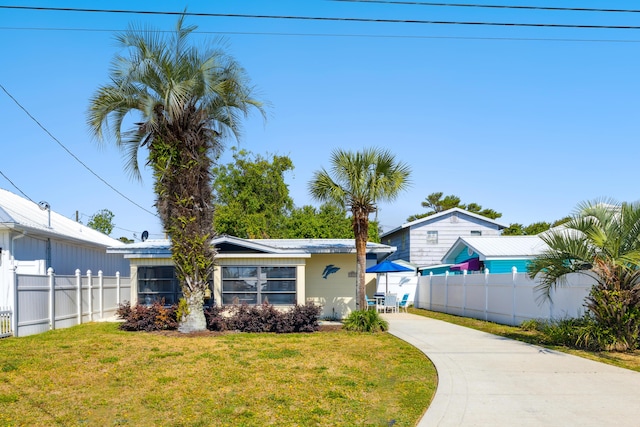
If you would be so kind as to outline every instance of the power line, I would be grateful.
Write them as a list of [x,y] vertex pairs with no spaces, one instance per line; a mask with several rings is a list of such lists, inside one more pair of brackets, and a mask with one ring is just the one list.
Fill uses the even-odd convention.
[[457,7],[480,8],[507,9],[530,10],[559,11],[599,12],[620,13],[640,13],[640,10],[628,9],[615,9],[593,8],[559,7],[540,6],[518,5],[498,5],[476,4],[446,3],[440,3],[409,1],[374,0],[328,0],[327,1],[342,2],[369,3],[395,5],[430,6],[441,7]]
[[0,170],[0,175],[1,175],[16,189],[27,199],[32,202],[35,203],[32,199],[25,194],[18,186],[1,171]]
[[71,156],[86,169],[97,178],[122,197],[141,209],[150,214],[156,216],[156,214],[146,209],[125,195],[114,187],[85,164],[52,134],[24,107],[12,96],[1,83],[0,87],[13,102],[26,113],[28,117],[32,119],[36,124]]
[[[248,32],[226,31],[203,31],[197,30],[192,33],[197,34],[232,35],[275,36],[314,37],[376,38],[407,39],[442,39],[465,40],[483,40],[506,41],[538,41],[561,42],[584,42],[607,43],[640,43],[640,39],[588,39],[566,38],[544,38],[522,37],[491,37],[469,36],[437,36],[415,35],[346,34],[340,33],[300,33],[278,32]],[[122,29],[102,29],[80,28],[54,28],[32,27],[0,27],[0,30],[23,31],[67,31],[90,32],[107,32],[112,33],[122,31]],[[167,30],[154,30],[154,32],[163,33],[174,32]]]
[[19,6],[0,6],[0,9],[7,9],[53,11],[97,13],[112,13],[158,15],[176,15],[183,16],[238,18],[267,19],[294,20],[336,22],[390,23],[433,25],[459,25],[482,26],[492,26],[552,28],[593,29],[611,29],[640,30],[640,26],[618,25],[563,24],[526,23],[473,21],[451,21],[429,20],[388,19],[378,18],[326,17],[312,16],[272,15],[239,14],[217,13],[189,12],[157,11],[123,10],[117,9],[60,8],[48,7]]

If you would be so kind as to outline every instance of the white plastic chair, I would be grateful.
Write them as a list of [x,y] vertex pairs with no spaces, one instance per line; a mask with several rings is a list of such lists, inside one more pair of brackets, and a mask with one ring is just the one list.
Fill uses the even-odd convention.
[[387,294],[386,296],[385,294],[384,305],[384,310],[386,313],[387,309],[391,309],[391,312],[397,312],[398,308],[398,304],[397,295],[395,294]]

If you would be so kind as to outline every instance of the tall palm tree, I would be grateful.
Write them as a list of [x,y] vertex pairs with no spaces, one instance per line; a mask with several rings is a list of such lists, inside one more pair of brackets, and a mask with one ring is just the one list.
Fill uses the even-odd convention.
[[538,289],[544,297],[549,298],[551,289],[559,285],[566,285],[569,273],[589,274],[598,281],[587,298],[587,307],[600,325],[613,333],[617,350],[636,346],[640,325],[640,203],[619,203],[609,200],[596,201],[580,203],[575,215],[561,226],[539,235],[549,248],[530,263],[527,274],[532,278],[539,275],[541,281]]
[[396,161],[394,155],[388,150],[369,148],[359,152],[354,152],[338,149],[331,152],[331,173],[323,169],[315,172],[309,183],[309,190],[312,197],[323,202],[332,202],[344,207],[352,213],[352,227],[355,239],[357,262],[356,274],[357,278],[357,291],[356,300],[360,309],[366,308],[365,293],[366,247],[368,237],[369,215],[377,210],[377,202],[382,201],[392,201],[409,185],[410,168],[406,164]]
[[[247,75],[235,60],[219,48],[213,48],[210,44],[200,49],[189,45],[189,35],[195,30],[195,26],[183,26],[184,15],[178,20],[176,28],[169,38],[163,37],[161,32],[131,26],[116,38],[120,46],[128,51],[128,57],[118,55],[114,58],[110,72],[111,82],[99,88],[91,99],[88,115],[88,125],[99,140],[103,140],[107,131],[115,136],[115,144],[128,155],[126,168],[134,178],[140,178],[138,154],[140,148],[148,148],[148,164],[153,171],[156,206],[165,231],[172,240],[172,256],[187,306],[179,330],[186,332],[206,329],[203,309],[204,293],[213,270],[215,250],[210,243],[213,237],[212,166],[222,149],[223,137],[238,136],[240,117],[246,117],[253,106],[262,112],[261,103],[254,99]],[[130,130],[123,132],[122,127],[132,113],[140,117]]]

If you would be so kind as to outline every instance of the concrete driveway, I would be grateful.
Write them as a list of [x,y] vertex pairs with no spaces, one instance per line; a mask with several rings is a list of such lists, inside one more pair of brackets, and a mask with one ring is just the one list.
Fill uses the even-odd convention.
[[436,320],[410,314],[383,314],[390,325],[390,333],[420,349],[433,361],[438,373],[438,385],[435,398],[418,425],[423,426],[599,426],[640,426],[640,373],[596,362]]

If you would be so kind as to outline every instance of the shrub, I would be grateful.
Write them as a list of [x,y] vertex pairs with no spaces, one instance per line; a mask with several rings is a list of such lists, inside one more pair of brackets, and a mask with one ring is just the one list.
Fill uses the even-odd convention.
[[312,303],[308,303],[304,305],[296,305],[290,310],[282,312],[269,303],[264,303],[260,306],[250,306],[245,304],[237,306],[213,307],[205,310],[205,316],[207,320],[207,329],[214,331],[234,330],[242,332],[272,332],[281,333],[304,332],[313,332],[318,330],[319,326],[318,320],[321,308]]
[[204,312],[207,325],[207,329],[213,331],[226,331],[228,322],[224,312],[228,311],[223,307],[216,306],[212,306],[204,309],[206,310]]
[[296,305],[290,310],[282,314],[281,322],[277,326],[276,332],[280,333],[299,332],[316,332],[319,328],[319,324],[318,320],[322,308],[311,302],[308,302],[304,305]]
[[133,331],[144,331],[175,330],[178,326],[178,322],[176,318],[176,306],[165,307],[164,300],[156,301],[150,306],[140,305],[131,306],[129,302],[119,305],[117,312],[118,317],[125,321],[119,325],[120,330]]
[[388,330],[388,323],[386,320],[382,319],[378,312],[374,310],[358,310],[350,313],[350,314],[345,320],[343,325],[345,329],[350,331],[365,332],[379,332]]

